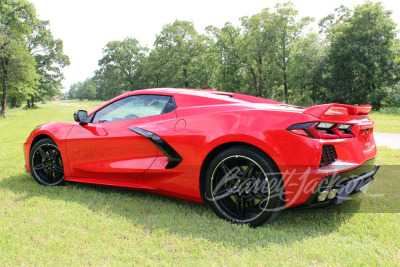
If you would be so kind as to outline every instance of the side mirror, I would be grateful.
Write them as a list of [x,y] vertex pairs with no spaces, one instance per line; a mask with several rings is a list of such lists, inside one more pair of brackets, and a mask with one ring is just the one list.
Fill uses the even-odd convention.
[[85,110],[77,110],[74,114],[74,119],[75,121],[80,123],[80,125],[85,125],[88,123],[86,122],[87,116],[87,111]]

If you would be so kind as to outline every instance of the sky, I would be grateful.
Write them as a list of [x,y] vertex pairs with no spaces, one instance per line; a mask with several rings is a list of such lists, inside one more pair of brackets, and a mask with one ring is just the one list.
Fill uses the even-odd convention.
[[[35,5],[38,16],[41,20],[50,20],[50,29],[55,37],[64,41],[64,53],[70,57],[71,65],[64,69],[63,91],[67,91],[72,84],[93,76],[94,72],[98,69],[98,61],[102,56],[102,50],[109,41],[122,40],[127,37],[137,38],[141,45],[146,45],[151,48],[155,40],[155,36],[160,33],[163,26],[176,20],[184,20],[193,22],[198,32],[203,34],[205,27],[211,25],[222,27],[227,21],[239,26],[239,18],[259,13],[263,8],[273,8],[277,3],[288,1],[273,0],[204,0],[200,1],[180,0],[107,0],[28,0]],[[309,16],[314,17],[317,21],[331,13],[342,4],[350,8],[363,3],[364,0],[292,0],[301,17]],[[382,0],[385,10],[392,10],[392,18],[399,26],[400,22],[400,0]]]

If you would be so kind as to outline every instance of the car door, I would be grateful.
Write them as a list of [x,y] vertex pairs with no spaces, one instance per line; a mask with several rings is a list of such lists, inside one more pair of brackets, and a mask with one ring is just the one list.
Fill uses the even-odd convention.
[[66,146],[71,175],[73,177],[103,179],[114,181],[113,183],[128,186],[136,178],[147,170],[157,157],[158,149],[148,138],[128,128],[131,127],[140,127],[140,125],[154,125],[155,130],[158,123],[163,120],[165,111],[172,111],[168,107],[172,96],[154,95],[134,95],[117,100],[104,107],[96,112],[89,123],[85,125],[78,124],[73,127],[67,137]]

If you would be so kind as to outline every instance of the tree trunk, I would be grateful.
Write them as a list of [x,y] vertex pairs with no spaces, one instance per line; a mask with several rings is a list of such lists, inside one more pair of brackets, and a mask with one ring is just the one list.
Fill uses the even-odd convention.
[[259,86],[257,82],[258,80],[253,68],[249,65],[249,68],[251,73],[253,77],[253,80],[254,88],[256,92],[256,96],[259,97],[260,97]]
[[285,103],[288,104],[288,92],[287,79],[286,64],[286,51],[284,46],[283,55],[283,65],[282,69],[283,77],[284,93],[285,99]]
[[27,108],[31,108],[31,105],[29,97],[26,101],[27,101]]
[[1,113],[1,115],[4,119],[6,116],[6,110],[7,98],[8,80],[8,71],[9,59],[7,58],[6,57],[3,61],[3,95]]
[[189,88],[189,79],[186,68],[183,69],[184,79],[184,86],[185,88]]
[[315,104],[315,84],[313,81],[312,88],[312,106],[316,105]]
[[[283,75],[283,79],[284,91],[285,103],[288,104],[288,91],[287,80],[286,67],[285,65],[282,69]],[[284,64],[286,64],[285,62]]]
[[34,101],[35,100],[34,95],[31,95],[31,107],[33,108],[35,106]]
[[288,88],[286,80],[287,79],[286,72],[284,74],[284,91],[285,99],[285,103],[288,104]]
[[283,81],[284,89],[285,103],[288,104],[288,90],[287,81],[287,77],[286,68],[287,70],[286,51],[286,27],[287,25],[285,23],[284,33],[282,37],[282,47],[283,51],[282,56],[282,63]]
[[261,83],[263,83],[262,76],[262,57],[259,57],[257,62],[258,72],[258,91],[259,97],[262,97],[263,95],[263,87],[262,89],[263,84]]

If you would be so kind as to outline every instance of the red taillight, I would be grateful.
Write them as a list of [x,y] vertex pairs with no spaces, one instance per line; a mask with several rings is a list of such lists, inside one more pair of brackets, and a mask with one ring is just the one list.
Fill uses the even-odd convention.
[[314,138],[325,139],[353,138],[354,134],[350,131],[353,125],[349,124],[345,124],[326,122],[316,122],[312,123],[308,123],[292,125],[292,126],[286,129],[291,132],[297,134]]
[[307,136],[309,136],[309,135],[305,130],[301,129],[294,129],[290,130],[290,131],[296,134]]
[[[312,125],[307,129],[311,132],[312,136],[313,134],[316,138],[323,139],[336,139],[340,138],[338,135],[334,134],[334,132],[330,129],[332,128],[318,128],[318,124],[320,123],[316,123]],[[334,127],[333,125],[332,127]]]

